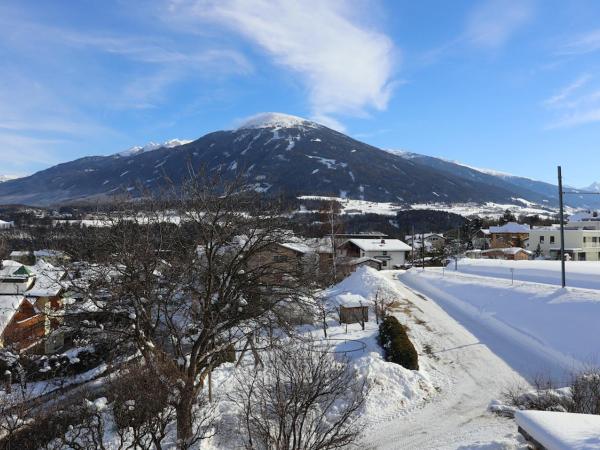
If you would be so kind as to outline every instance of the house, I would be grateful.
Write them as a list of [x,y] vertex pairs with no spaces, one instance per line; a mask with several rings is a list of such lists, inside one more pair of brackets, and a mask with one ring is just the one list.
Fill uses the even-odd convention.
[[11,346],[18,351],[26,350],[38,343],[45,333],[44,318],[42,314],[22,295],[0,295],[0,348]]
[[473,236],[471,240],[472,245],[473,249],[480,250],[486,250],[491,247],[490,230],[488,229],[479,229]]
[[70,261],[70,257],[65,253],[57,250],[44,249],[42,250],[37,250],[33,252],[36,261],[42,260],[55,266],[60,266],[65,264]]
[[446,238],[443,234],[435,233],[425,233],[421,234],[409,235],[405,238],[407,244],[416,249],[421,249],[424,245],[426,252],[431,252],[443,248],[446,242]]
[[31,265],[35,264],[35,257],[32,251],[12,251],[9,256],[10,260],[23,264]]
[[14,222],[10,221],[11,222],[7,221],[0,220],[0,230],[6,230],[10,229],[14,227]]
[[407,258],[407,254],[411,252],[411,247],[405,243],[397,239],[350,239],[338,247],[338,256],[344,258],[360,258],[367,257],[379,260],[382,264],[382,269],[392,269],[404,266]]
[[[600,261],[600,218],[591,215],[588,217],[580,214],[571,217],[564,227],[565,242],[564,247],[568,259],[576,261]],[[538,256],[550,259],[560,259],[560,225],[556,224],[548,227],[535,227],[531,230],[528,244],[526,248]]]
[[489,228],[490,238],[490,246],[492,249],[497,248],[501,248],[522,247],[525,240],[529,238],[530,226],[525,224],[521,224],[514,222],[510,222],[501,226],[494,226]]
[[[44,352],[51,353],[55,351],[63,345],[62,336],[51,332],[60,326],[61,321],[63,282],[67,274],[42,261],[33,266],[27,266],[16,261],[8,260],[3,262],[0,271],[0,345],[10,345],[19,351],[27,350],[38,344],[44,344]],[[44,339],[53,333],[51,341]]]
[[480,258],[489,259],[517,260],[529,260],[533,255],[534,253],[519,247],[512,247],[510,248],[496,248],[480,251]]

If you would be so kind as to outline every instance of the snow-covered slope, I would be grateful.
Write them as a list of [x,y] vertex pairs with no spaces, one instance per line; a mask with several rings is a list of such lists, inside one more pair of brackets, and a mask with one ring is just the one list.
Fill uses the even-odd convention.
[[237,128],[237,130],[267,128],[288,128],[305,127],[316,128],[321,126],[315,122],[310,121],[301,117],[275,112],[267,112],[265,113],[261,113],[250,117],[243,121]]
[[8,181],[13,180],[20,178],[20,176],[16,175],[10,175],[6,174],[8,175],[0,175],[0,183]]
[[600,193],[600,182],[595,182],[588,186],[581,189],[582,190],[588,192],[596,192]]
[[162,143],[149,142],[143,146],[134,146],[124,151],[118,153],[116,154],[120,156],[127,157],[132,156],[151,151],[156,150],[160,148],[172,148],[180,146],[191,142],[190,140],[172,139],[166,141]]

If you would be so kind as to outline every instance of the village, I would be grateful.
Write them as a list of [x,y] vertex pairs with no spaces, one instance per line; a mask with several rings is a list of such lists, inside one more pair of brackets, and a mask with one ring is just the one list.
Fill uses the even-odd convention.
[[[458,354],[442,356],[444,333],[452,336],[464,359],[496,367],[496,378],[440,426],[450,432],[458,421],[470,417],[471,424],[456,435],[456,445],[468,436],[474,448],[487,442],[501,447],[501,429],[514,448],[540,442],[534,435],[540,422],[520,410],[539,408],[523,401],[535,387],[543,411],[560,409],[566,417],[574,412],[596,414],[564,397],[551,401],[565,384],[567,369],[583,364],[587,356],[571,347],[555,347],[547,356],[527,334],[536,332],[527,324],[520,339],[491,322],[487,334],[479,335],[486,308],[479,303],[490,294],[469,295],[510,276],[511,297],[534,282],[558,284],[559,225],[519,223],[508,213],[494,225],[478,228],[484,222],[477,218],[456,229],[391,236],[375,230],[348,233],[342,216],[324,203],[322,236],[304,236],[291,228],[287,214],[266,219],[256,211],[242,214],[230,199],[203,199],[195,209],[147,209],[116,211],[76,219],[53,212],[34,212],[27,221],[6,213],[0,231],[0,365],[4,403],[0,409],[0,443],[19,448],[60,448],[82,444],[81,434],[102,425],[86,448],[111,448],[119,442],[141,447],[150,442],[181,446],[182,436],[190,436],[190,445],[204,444],[218,449],[238,445],[230,433],[217,433],[250,412],[250,404],[233,395],[247,388],[236,374],[269,364],[279,367],[286,344],[316,363],[343,361],[343,370],[337,374],[356,388],[340,387],[337,396],[352,405],[346,420],[331,429],[319,429],[319,434],[342,433],[348,442],[377,443],[377,448],[396,448],[402,428],[405,448],[442,445],[440,440],[428,441],[411,429],[409,416],[439,414],[451,399],[467,397],[469,388],[452,380],[466,374],[486,380],[486,367],[454,366]],[[573,214],[564,226],[566,260],[575,288],[600,289],[586,273],[600,273],[600,219],[595,211]],[[151,385],[154,370],[166,377],[186,374],[190,381],[188,396],[203,398],[193,406],[187,431],[180,428],[178,414],[182,404],[163,401],[156,410],[120,417],[119,405],[150,400],[124,393],[122,383],[137,377],[139,382]],[[31,441],[28,432],[32,420],[53,428]],[[176,366],[150,369],[141,361],[173,360]],[[535,374],[545,368],[549,383],[545,387],[535,384]],[[475,353],[468,351],[471,339],[480,339],[487,347]],[[470,282],[474,286],[454,300],[453,291]],[[55,415],[68,404],[79,417]],[[510,402],[508,392],[515,392],[517,379],[523,391]],[[217,285],[206,292],[206,278],[215,278]],[[551,339],[543,327],[534,339]],[[589,376],[589,370],[572,376],[579,382]],[[600,301],[600,295],[589,290],[588,301]],[[503,319],[519,328],[514,316],[508,313]],[[144,421],[161,419],[159,430]],[[266,438],[248,429],[248,439]],[[514,349],[509,355],[503,352],[508,341]],[[545,299],[544,283],[536,295]],[[176,387],[165,384],[165,396]],[[169,236],[164,243],[156,241],[157,236]],[[589,330],[582,324],[581,340]],[[465,315],[474,306],[479,312]]]

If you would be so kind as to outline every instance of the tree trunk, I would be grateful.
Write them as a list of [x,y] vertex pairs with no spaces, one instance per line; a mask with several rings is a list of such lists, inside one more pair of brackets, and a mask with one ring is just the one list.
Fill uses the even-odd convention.
[[177,431],[177,449],[186,449],[192,436],[192,411],[194,400],[193,387],[187,384],[184,388],[179,402],[176,407]]

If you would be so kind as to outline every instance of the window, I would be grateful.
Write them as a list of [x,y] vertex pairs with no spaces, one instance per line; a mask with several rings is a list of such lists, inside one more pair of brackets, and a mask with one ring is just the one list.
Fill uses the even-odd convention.
[[587,237],[583,237],[583,243],[586,243],[587,241]]
[[550,236],[550,243],[553,244],[555,243],[555,236]]
[[579,261],[586,261],[586,253],[582,252],[583,253],[579,253],[578,258]]
[[381,261],[382,267],[386,267],[387,265],[387,261],[383,260],[385,261]]
[[545,236],[540,236],[540,244],[545,242]]
[[385,256],[387,256],[388,252],[386,251],[382,251],[382,254]]
[[593,243],[597,243],[598,242],[598,238],[596,237],[592,237],[592,241]]

